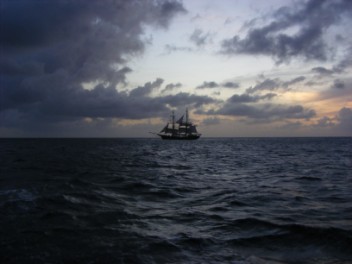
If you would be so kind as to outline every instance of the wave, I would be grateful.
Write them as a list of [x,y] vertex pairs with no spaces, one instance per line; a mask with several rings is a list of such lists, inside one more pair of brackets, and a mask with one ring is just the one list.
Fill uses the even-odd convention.
[[329,139],[329,143],[322,139],[203,139],[193,142],[168,142],[148,139],[104,140],[11,140],[2,146],[1,172],[0,205],[1,212],[0,223],[0,263],[9,263],[152,263],[234,263],[238,264],[287,263],[331,264],[352,262],[352,254],[349,250],[352,244],[351,179],[351,164],[345,161],[351,154],[351,139]]
[[297,259],[325,257],[336,255],[346,259],[351,259],[352,257],[349,247],[352,243],[352,232],[347,230],[333,228],[292,224],[284,225],[274,223],[270,221],[262,220],[251,218],[237,219],[221,229],[228,235],[223,238],[233,246],[246,249],[247,252],[250,249],[260,249],[270,256],[278,257],[277,252],[281,252],[281,254],[286,254],[285,259]]
[[318,177],[308,176],[302,176],[300,177],[295,178],[299,180],[316,181],[321,181],[322,179]]

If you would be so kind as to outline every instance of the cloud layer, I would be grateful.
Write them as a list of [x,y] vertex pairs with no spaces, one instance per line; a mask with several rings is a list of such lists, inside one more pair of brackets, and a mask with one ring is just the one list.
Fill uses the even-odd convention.
[[[1,13],[1,32],[0,45],[2,52],[0,71],[2,83],[0,88],[1,100],[0,109],[4,126],[10,119],[12,124],[24,122],[48,122],[55,120],[73,120],[86,117],[146,118],[166,110],[168,105],[177,106],[181,96],[190,104],[200,104],[205,98],[184,94],[173,97],[165,97],[153,98],[149,96],[153,89],[159,88],[164,80],[160,79],[136,88],[129,93],[116,90],[116,85],[126,85],[126,75],[133,70],[125,65],[129,58],[144,51],[145,43],[143,36],[145,26],[149,25],[158,28],[167,28],[174,15],[186,12],[182,4],[175,0],[161,1],[146,0],[140,1],[126,1],[122,0],[106,1],[43,1],[29,0],[27,1],[3,1]],[[85,89],[87,85],[91,88]]]
[[[99,131],[99,126],[114,134],[112,127],[117,124],[123,130],[122,126],[136,125],[147,126],[147,122],[157,122],[172,109],[179,110],[189,107],[199,122],[210,126],[214,124],[222,125],[229,120],[240,120],[244,124],[276,124],[289,130],[298,129],[304,126],[327,131],[351,131],[351,87],[352,47],[349,35],[344,36],[341,27],[347,28],[352,21],[352,0],[310,0],[294,1],[294,5],[274,9],[268,16],[252,19],[243,26],[242,18],[225,18],[223,13],[212,13],[234,7],[230,0],[219,3],[218,9],[203,9],[201,4],[194,2],[190,7],[197,6],[197,10],[186,10],[181,0],[75,0],[71,1],[61,0],[44,1],[32,0],[5,1],[1,1],[0,31],[0,47],[1,51],[0,70],[0,134],[11,135],[12,131],[34,132],[57,131],[83,131],[87,127],[93,131]],[[253,56],[262,55],[272,57],[272,62],[265,57],[263,65],[252,65],[253,61],[243,54]],[[190,71],[183,75],[183,70],[192,68],[198,72]],[[132,66],[139,62],[147,63],[141,67]],[[181,24],[173,26],[168,30],[173,20]],[[163,63],[162,68],[154,66],[154,62]],[[219,56],[219,50],[229,57]],[[173,19],[179,15],[187,16],[180,19]],[[221,27],[215,23],[221,20]],[[269,61],[271,69],[266,68]]]
[[[329,47],[324,35],[328,29],[337,24],[341,23],[342,18],[350,19],[352,14],[352,2],[348,0],[332,1],[309,0],[305,2],[296,3],[296,8],[288,7],[282,7],[273,14],[272,18],[272,22],[266,25],[257,27],[253,26],[248,30],[247,35],[243,37],[237,35],[222,41],[222,53],[231,55],[236,54],[267,55],[271,56],[279,63],[289,60],[294,57],[301,57],[307,60],[312,60],[325,61],[330,55],[330,51],[332,47]],[[290,29],[293,33],[287,33]]]

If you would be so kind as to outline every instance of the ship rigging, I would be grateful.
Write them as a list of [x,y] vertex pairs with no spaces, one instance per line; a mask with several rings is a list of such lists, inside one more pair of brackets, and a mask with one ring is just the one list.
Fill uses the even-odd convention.
[[[186,114],[181,116],[175,123],[175,116],[174,111],[172,111],[170,123],[169,121],[164,128],[158,133],[156,134],[159,136],[163,139],[178,140],[193,140],[198,139],[201,135],[201,134],[197,132],[196,125],[193,124],[189,119],[188,109],[186,109]],[[184,118],[185,116],[185,120],[184,122]]]

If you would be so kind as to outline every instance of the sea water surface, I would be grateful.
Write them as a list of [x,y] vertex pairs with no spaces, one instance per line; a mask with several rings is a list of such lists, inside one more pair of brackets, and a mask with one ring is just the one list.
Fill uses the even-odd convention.
[[352,263],[352,138],[244,138],[218,139],[202,138],[196,141],[164,141],[157,139],[0,139],[0,263],[242,263]]

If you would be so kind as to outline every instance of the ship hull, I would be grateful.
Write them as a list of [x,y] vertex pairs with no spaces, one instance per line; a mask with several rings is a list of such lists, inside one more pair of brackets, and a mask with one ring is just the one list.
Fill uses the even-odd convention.
[[189,135],[185,136],[171,135],[158,135],[164,140],[195,140],[201,137],[199,136],[201,135]]

